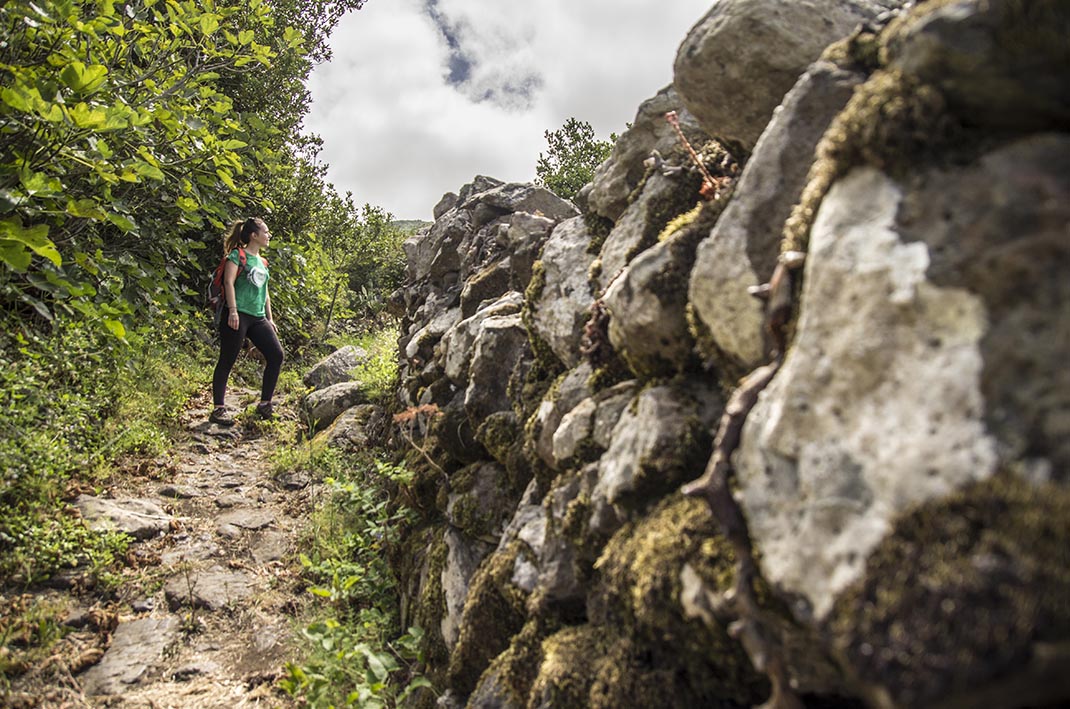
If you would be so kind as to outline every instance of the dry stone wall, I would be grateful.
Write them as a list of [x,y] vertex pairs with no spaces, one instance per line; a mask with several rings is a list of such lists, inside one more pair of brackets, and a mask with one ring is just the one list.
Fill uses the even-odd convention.
[[[948,706],[1056,706],[1070,700],[1070,609],[1070,382],[1064,362],[1070,341],[1070,102],[1064,88],[1070,8],[1057,0],[932,0],[921,2],[720,0],[680,44],[674,85],[648,100],[574,205],[536,186],[478,177],[438,204],[433,225],[407,242],[408,283],[393,299],[403,324],[399,405],[420,477],[412,490],[425,514],[399,554],[404,617],[427,630],[427,668],[443,707]],[[716,184],[707,186],[663,116],[673,110]],[[436,704],[425,691],[411,705]]]

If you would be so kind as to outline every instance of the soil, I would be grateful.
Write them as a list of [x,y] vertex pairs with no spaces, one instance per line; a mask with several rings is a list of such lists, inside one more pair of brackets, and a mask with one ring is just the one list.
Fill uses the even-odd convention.
[[[110,486],[85,493],[122,504],[124,500],[141,500],[133,515],[153,521],[166,520],[162,530],[130,544],[120,582],[97,588],[82,569],[54,576],[47,587],[16,597],[0,595],[0,606],[5,614],[32,603],[49,605],[66,624],[68,633],[53,646],[51,656],[24,669],[6,693],[0,687],[0,707],[110,707],[137,708],[288,707],[296,704],[276,686],[286,662],[294,659],[306,597],[295,553],[318,489],[304,473],[274,477],[269,459],[272,443],[251,420],[227,428],[207,423],[208,401],[195,401],[183,417],[184,434],[168,458],[126,461]],[[240,411],[256,399],[255,393],[239,391],[228,394],[228,402]]]

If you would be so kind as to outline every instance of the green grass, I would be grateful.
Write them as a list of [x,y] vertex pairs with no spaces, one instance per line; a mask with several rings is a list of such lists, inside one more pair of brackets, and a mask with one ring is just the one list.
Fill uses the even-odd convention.
[[97,484],[114,474],[114,464],[125,456],[158,456],[167,452],[183,405],[207,378],[207,358],[181,343],[181,325],[167,322],[144,336],[131,332],[127,344],[84,329],[56,327],[50,335],[31,338],[20,336],[0,349],[0,504],[6,511],[0,518],[0,577],[15,588],[43,581],[62,569],[78,567],[92,576],[103,575],[125,551],[126,540],[122,535],[90,532],[80,520],[69,513],[68,501],[87,484]]
[[366,456],[343,456],[329,450],[317,453],[316,462],[326,474],[327,496],[313,513],[301,546],[300,564],[314,603],[302,632],[304,658],[286,665],[286,675],[279,683],[284,690],[314,707],[393,707],[412,691],[431,685],[417,673],[422,634],[420,628],[399,628],[396,581],[386,560],[391,547],[398,542],[401,530],[413,521],[415,513],[392,502],[414,476],[404,467]]
[[357,337],[337,337],[331,340],[332,345],[339,348],[348,345],[354,345],[364,350],[369,354],[369,358],[352,372],[355,379],[363,383],[371,401],[380,403],[391,399],[396,389],[398,374],[397,347],[399,332],[397,325],[393,324]]

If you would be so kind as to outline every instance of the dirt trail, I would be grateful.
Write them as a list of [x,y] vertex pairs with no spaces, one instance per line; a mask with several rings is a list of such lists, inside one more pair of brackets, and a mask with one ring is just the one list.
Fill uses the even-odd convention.
[[[11,706],[168,708],[285,707],[293,703],[274,686],[283,665],[291,656],[291,646],[304,598],[294,557],[300,531],[312,506],[313,487],[305,473],[274,477],[269,458],[271,442],[250,426],[218,427],[205,421],[206,402],[195,402],[184,423],[188,436],[178,444],[168,461],[142,462],[121,486],[76,501],[89,523],[96,516],[121,514],[95,511],[99,499],[114,501],[133,515],[125,524],[149,524],[146,540],[131,543],[122,585],[105,600],[100,594],[80,589],[77,573],[59,581],[50,598],[67,606],[67,624],[76,629],[59,643],[54,656],[22,676],[6,700]],[[238,391],[232,405],[242,408],[255,394]]]

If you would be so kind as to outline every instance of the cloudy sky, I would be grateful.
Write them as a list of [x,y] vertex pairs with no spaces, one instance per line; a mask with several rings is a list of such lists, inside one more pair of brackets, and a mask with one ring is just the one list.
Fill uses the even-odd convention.
[[332,36],[333,61],[316,68],[309,83],[314,102],[304,127],[325,140],[320,159],[329,164],[328,178],[340,192],[351,191],[356,202],[381,206],[400,219],[431,219],[431,210],[445,192],[456,191],[478,174],[519,182],[533,181],[537,156],[547,149],[543,131],[559,129],[570,116],[590,123],[599,139],[622,132],[641,102],[671,82],[673,61],[680,42],[716,0],[369,0],[363,9],[344,17]]

